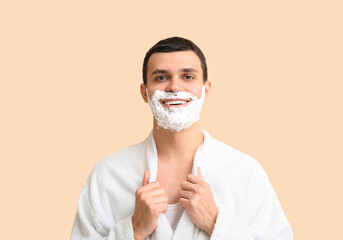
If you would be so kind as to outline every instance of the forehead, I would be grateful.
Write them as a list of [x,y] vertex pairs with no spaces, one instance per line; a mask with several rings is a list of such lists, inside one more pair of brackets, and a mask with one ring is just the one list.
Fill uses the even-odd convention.
[[162,69],[172,71],[177,70],[183,68],[193,68],[197,69],[200,74],[201,70],[201,62],[198,56],[192,51],[179,51],[177,52],[172,52],[162,53],[160,52],[152,54],[149,59],[147,66],[147,70],[148,74],[157,69]]

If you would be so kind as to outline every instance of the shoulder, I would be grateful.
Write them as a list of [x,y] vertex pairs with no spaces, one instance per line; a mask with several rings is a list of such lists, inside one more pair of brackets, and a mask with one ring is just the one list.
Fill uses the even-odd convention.
[[135,144],[124,148],[103,158],[96,164],[95,168],[102,170],[112,168],[117,168],[121,166],[129,166],[134,165],[140,160],[143,155],[144,157],[145,151],[144,142],[140,142],[142,143]]
[[254,167],[259,164],[256,159],[255,159],[251,156],[235,148],[230,146],[223,142],[214,138],[207,133],[206,132],[208,140],[206,148],[207,154],[207,155],[214,156],[216,157],[210,160],[213,161],[220,163],[221,166],[228,166],[232,167],[236,165],[239,166],[246,167],[244,168]]
[[208,135],[209,139],[206,149],[206,157],[205,161],[214,176],[223,175],[224,178],[230,177],[234,177],[245,181],[249,179],[259,180],[267,180],[268,178],[261,164],[253,157],[212,137]]
[[128,189],[135,189],[137,184],[141,181],[142,171],[144,174],[144,169],[146,168],[145,153],[145,142],[140,143],[126,147],[116,152],[105,157],[99,161],[97,163],[93,169],[86,182],[91,185],[101,186],[105,189],[111,188],[124,187]]
[[211,143],[207,150],[205,162],[206,170],[206,177],[213,187],[219,192],[231,191],[232,194],[238,191],[242,194],[245,193],[256,193],[257,195],[269,189],[271,185],[269,179],[260,162],[258,162],[255,158],[232,147],[216,139],[212,138]]

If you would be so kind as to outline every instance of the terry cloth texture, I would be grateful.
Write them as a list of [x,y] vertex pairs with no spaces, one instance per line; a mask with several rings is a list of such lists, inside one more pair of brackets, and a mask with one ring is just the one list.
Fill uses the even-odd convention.
[[[155,231],[145,239],[154,240],[279,240],[293,240],[293,235],[291,227],[283,211],[273,188],[265,172],[259,163],[251,157],[211,137],[206,131],[202,130],[204,137],[204,141],[197,151],[194,158],[192,173],[196,175],[197,166],[201,167],[204,179],[210,186],[219,211],[211,238],[194,224],[185,210],[182,215],[175,231],[173,231],[165,215],[161,212]],[[131,218],[134,213],[135,203],[135,192],[140,187],[145,169],[150,171],[150,182],[156,181],[157,173],[157,151],[152,131],[146,140],[140,143],[123,149],[99,161],[88,178],[79,196],[77,212],[71,235],[72,240],[86,239],[93,240],[101,239],[116,240],[134,240]]]

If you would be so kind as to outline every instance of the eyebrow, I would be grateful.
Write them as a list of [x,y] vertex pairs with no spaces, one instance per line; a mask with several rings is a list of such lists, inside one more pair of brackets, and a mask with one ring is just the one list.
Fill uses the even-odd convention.
[[[178,71],[180,72],[194,72],[198,73],[198,71],[196,69],[192,68],[183,68]],[[167,70],[161,69],[157,69],[153,71],[151,75],[151,76],[157,74],[162,73],[166,73],[170,72]]]
[[196,69],[192,68],[182,68],[184,69],[180,69],[179,72],[194,72],[198,73],[198,71]]
[[168,73],[168,71],[167,70],[157,69],[153,71],[151,75],[151,76],[155,74],[164,73]]

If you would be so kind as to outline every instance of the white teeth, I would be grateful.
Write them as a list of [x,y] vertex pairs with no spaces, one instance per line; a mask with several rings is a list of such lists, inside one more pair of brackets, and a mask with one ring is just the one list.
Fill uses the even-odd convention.
[[167,105],[179,105],[184,104],[188,101],[169,101],[167,102],[163,102]]

